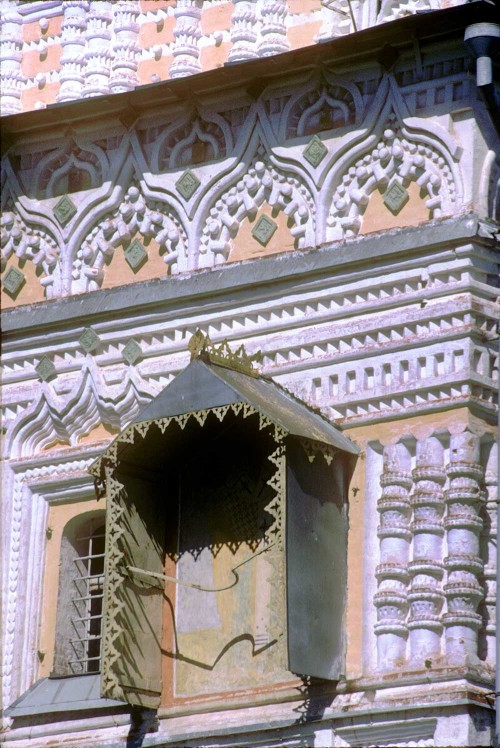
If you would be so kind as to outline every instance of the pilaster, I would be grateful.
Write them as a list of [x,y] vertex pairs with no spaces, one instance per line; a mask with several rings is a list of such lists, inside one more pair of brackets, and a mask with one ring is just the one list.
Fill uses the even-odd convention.
[[436,436],[417,442],[417,458],[416,467],[413,472],[414,488],[411,500],[413,511],[412,529],[414,538],[413,547],[413,558],[409,565],[411,585],[408,597],[410,608],[408,627],[410,631],[410,659],[416,663],[423,663],[427,658],[438,657],[441,653],[441,639],[442,631],[441,612],[444,597],[441,586],[443,577],[442,548],[444,532],[443,521],[444,508],[443,491],[446,475],[443,465],[443,447]]
[[23,42],[22,37],[22,18],[12,2],[3,2],[0,6],[1,13],[0,58],[0,109],[2,115],[14,114],[21,111],[21,89],[23,77],[21,71],[22,49]]
[[229,62],[237,62],[258,57],[258,53],[255,46],[257,37],[256,25],[257,21],[256,8],[256,4],[255,0],[233,0],[234,10],[231,21],[231,36],[232,46],[228,58]]
[[377,636],[378,666],[382,669],[389,669],[405,660],[408,631],[406,620],[408,602],[407,597],[408,567],[411,539],[412,535],[410,527],[410,490],[412,485],[411,466],[411,455],[404,444],[385,446],[383,471],[380,481],[382,488],[382,494],[378,502],[378,510],[380,514],[380,524],[377,532],[380,543],[380,563],[376,570],[378,589],[374,601],[377,611],[377,622],[375,626],[375,632]]
[[480,463],[480,444],[477,436],[467,431],[450,438],[450,461],[446,469],[449,480],[449,487],[445,494],[447,513],[444,523],[447,535],[448,556],[443,560],[447,575],[444,591],[447,599],[447,611],[442,618],[446,631],[446,656],[451,663],[462,662],[466,657],[476,659],[478,654],[478,631],[483,620],[476,610],[484,594],[480,580],[483,570],[483,562],[479,554],[479,540],[483,522],[479,512],[484,498],[479,485],[483,477],[483,469]]
[[137,71],[140,48],[138,43],[139,31],[138,17],[140,13],[139,4],[136,0],[132,2],[128,0],[125,2],[120,0],[114,7],[114,36],[112,69],[110,86],[113,93],[123,92],[133,89],[139,82]]
[[64,19],[62,25],[62,41],[63,53],[61,59],[61,70],[59,78],[61,84],[57,99],[58,103],[80,98],[85,79],[85,68],[86,64],[85,49],[86,42],[84,33],[87,25],[87,15],[90,4],[88,0],[62,0]]
[[173,50],[174,61],[170,67],[169,72],[171,78],[178,78],[201,72],[201,68],[199,42],[202,35],[201,28],[201,12],[202,4],[200,0],[178,0],[174,13],[176,20],[176,24],[173,32],[175,39]]
[[108,0],[96,0],[90,3],[87,28],[85,37],[87,42],[86,57],[87,61],[86,78],[83,95],[87,97],[107,94],[109,90],[111,51],[110,45],[111,39],[111,29],[112,3]]
[[483,613],[483,625],[484,629],[483,650],[479,652],[480,657],[494,666],[495,660],[496,630],[497,565],[496,553],[498,538],[497,518],[498,490],[498,444],[494,442],[488,445],[489,453],[486,458],[485,474],[486,500],[484,508],[484,526],[481,537],[482,555],[485,563],[484,570],[485,599]]
[[269,56],[287,51],[290,47],[287,37],[286,23],[287,9],[287,4],[285,0],[272,0],[264,3],[261,12],[262,19],[261,40],[259,46],[259,56],[264,57]]

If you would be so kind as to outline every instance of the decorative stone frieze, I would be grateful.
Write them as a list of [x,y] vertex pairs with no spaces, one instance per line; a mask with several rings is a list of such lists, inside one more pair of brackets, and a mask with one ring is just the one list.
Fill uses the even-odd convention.
[[112,92],[116,93],[131,90],[139,83],[137,71],[140,48],[138,39],[140,27],[137,21],[140,13],[139,2],[135,0],[119,0],[114,4],[114,12],[113,25],[114,39],[112,47],[112,55],[110,85]]
[[[427,142],[411,141],[394,117],[390,117],[380,139],[375,148],[357,160],[348,168],[334,194],[327,232],[329,238],[349,238],[358,234],[362,226],[364,212],[372,194],[376,190],[386,193],[384,201],[393,212],[398,212],[406,199],[406,189],[413,181],[420,189],[420,193],[425,195],[425,205],[429,218],[439,218],[452,210],[458,199],[455,176],[450,164],[450,154],[442,153]],[[391,191],[396,191],[401,198],[394,201]]]
[[76,99],[81,95],[85,79],[85,70],[86,64],[85,47],[86,43],[84,34],[87,24],[87,15],[90,4],[89,0],[63,0],[62,4],[64,16],[62,27],[62,39],[61,44],[63,48],[59,78],[61,84],[57,97],[58,103]]
[[0,111],[2,115],[7,115],[22,111],[21,94],[23,79],[21,68],[23,41],[22,18],[12,0],[3,1],[0,5],[0,84]]
[[443,486],[446,480],[446,475],[443,464],[443,446],[435,436],[417,443],[417,456],[416,467],[413,471],[414,486],[411,501],[413,512],[413,520],[411,526],[413,534],[413,555],[409,567],[411,583],[408,599],[410,603],[410,613],[408,621],[408,627],[410,631],[410,658],[416,663],[422,665],[426,659],[439,657],[441,653],[441,639],[442,629],[441,612],[444,600],[442,589],[443,570],[442,555],[442,546],[444,533],[443,520],[444,509]]
[[39,280],[40,284],[44,287],[47,298],[53,298],[60,295],[62,290],[61,268],[59,260],[58,246],[55,240],[44,231],[27,225],[15,211],[6,209],[0,220],[0,238],[2,265],[6,264],[11,257],[16,256],[21,262],[30,261],[43,275]]
[[91,0],[87,21],[86,40],[86,51],[85,55],[87,60],[86,77],[83,93],[84,97],[103,95],[109,91],[110,64],[112,55],[111,50],[111,31],[112,9],[113,3],[109,0]]
[[482,555],[485,564],[484,573],[485,595],[483,613],[483,621],[484,641],[479,653],[481,659],[485,659],[493,665],[495,661],[496,623],[497,579],[497,567],[496,548],[498,540],[497,514],[498,490],[498,444],[494,443],[487,444],[487,455],[484,481],[486,489],[486,502],[484,508],[484,527],[482,533]]
[[376,571],[378,587],[374,600],[377,611],[377,621],[375,628],[377,639],[378,664],[381,669],[389,669],[405,661],[408,630],[406,620],[408,605],[407,591],[409,555],[412,536],[410,525],[410,491],[412,482],[410,453],[404,444],[388,445],[384,450],[384,466],[381,478],[382,493],[377,506],[380,517],[380,523],[377,532],[380,544],[380,563]]
[[447,574],[444,589],[447,601],[447,611],[442,618],[446,631],[446,653],[450,662],[459,662],[467,658],[476,659],[478,654],[478,632],[483,620],[476,610],[484,595],[484,590],[480,580],[483,572],[483,561],[480,555],[480,534],[484,524],[479,512],[485,497],[480,488],[483,477],[483,469],[480,463],[480,445],[478,437],[467,431],[461,434],[452,436],[450,442],[450,460],[446,469],[450,484],[445,494],[447,513],[444,522],[447,534],[448,556],[443,560]]
[[183,77],[200,72],[201,68],[199,43],[202,35],[201,28],[201,14],[202,4],[201,0],[177,0],[174,12],[176,23],[173,34],[175,39],[172,51],[174,58],[169,70],[169,75],[172,79]]
[[258,57],[258,53],[256,48],[257,32],[257,27],[256,0],[233,0],[234,9],[231,21],[231,37],[232,47],[229,53],[228,62],[237,62]]
[[[73,270],[73,292],[99,289],[103,279],[106,266],[111,260],[117,248],[122,247],[125,251],[129,247],[136,233],[140,233],[145,239],[155,239],[164,262],[171,272],[179,272],[187,268],[186,239],[184,230],[178,218],[162,204],[146,199],[137,185],[133,184],[129,188],[120,205],[112,214],[108,214],[89,234],[78,251]],[[134,252],[136,260],[139,253]],[[129,255],[130,259],[135,262],[134,258]]]
[[288,218],[291,223],[290,233],[298,248],[304,248],[314,243],[314,207],[310,193],[304,184],[295,177],[286,176],[268,162],[258,158],[251,165],[246,175],[220,197],[210,211],[210,215],[202,234],[198,267],[206,267],[226,261],[232,248],[231,240],[234,239],[245,217],[254,218],[259,208],[265,203],[277,211],[282,211]]
[[261,33],[261,40],[258,47],[259,52],[259,56],[264,57],[269,56],[287,51],[290,47],[287,37],[286,19],[288,10],[286,0],[266,0],[261,7],[261,18],[262,22]]

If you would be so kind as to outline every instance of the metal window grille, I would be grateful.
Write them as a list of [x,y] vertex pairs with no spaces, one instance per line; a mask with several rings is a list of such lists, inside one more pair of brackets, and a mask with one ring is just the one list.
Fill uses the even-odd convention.
[[105,531],[101,521],[95,529],[87,524],[75,538],[75,544],[78,556],[74,558],[74,575],[72,581],[72,610],[71,621],[72,635],[70,639],[72,654],[69,663],[72,674],[79,674],[100,671],[101,634],[104,573],[104,547]]

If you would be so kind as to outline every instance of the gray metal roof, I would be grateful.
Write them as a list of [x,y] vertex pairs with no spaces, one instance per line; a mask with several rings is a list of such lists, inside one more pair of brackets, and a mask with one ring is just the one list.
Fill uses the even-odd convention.
[[18,698],[6,711],[6,715],[12,718],[50,713],[89,710],[114,708],[128,706],[122,702],[100,697],[100,673],[60,678],[44,678],[38,681],[27,691]]
[[138,414],[134,421],[136,423],[153,420],[216,407],[239,402],[247,402],[290,434],[312,440],[319,441],[351,454],[359,454],[359,449],[331,423],[289,393],[275,382],[262,376],[254,377],[226,367],[196,359],[192,362],[150,403]]

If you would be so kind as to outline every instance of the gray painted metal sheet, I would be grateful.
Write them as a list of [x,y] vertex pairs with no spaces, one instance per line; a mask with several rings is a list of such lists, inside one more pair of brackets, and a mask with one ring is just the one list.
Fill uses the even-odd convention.
[[126,706],[123,702],[100,697],[100,673],[95,674],[61,678],[44,678],[38,681],[27,691],[18,698],[6,711],[7,716],[14,718],[50,713],[96,709],[106,709]]
[[239,402],[247,402],[291,434],[324,443],[351,454],[358,455],[359,449],[334,426],[294,397],[272,380],[261,377],[253,377],[234,370],[197,359],[191,363],[145,408],[136,416],[135,423],[162,418]]

